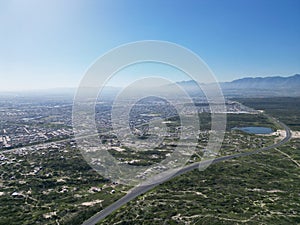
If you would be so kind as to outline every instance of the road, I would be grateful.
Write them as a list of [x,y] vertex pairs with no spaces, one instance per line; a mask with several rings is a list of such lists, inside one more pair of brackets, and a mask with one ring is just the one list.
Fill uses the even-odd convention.
[[240,153],[232,155],[220,157],[216,158],[212,160],[207,160],[191,164],[184,167],[180,169],[175,172],[174,171],[168,174],[164,177],[158,176],[158,181],[154,183],[146,184],[142,184],[136,187],[131,190],[124,196],[120,199],[101,211],[96,214],[84,222],[82,225],[93,225],[97,223],[104,218],[130,201],[134,199],[138,196],[148,191],[162,183],[163,183],[173,178],[205,165],[209,164],[213,164],[227,160],[255,154],[275,148],[276,148],[288,142],[291,138],[291,131],[288,126],[277,120],[271,117],[268,117],[285,129],[286,134],[285,138],[278,142],[272,145],[249,152]]

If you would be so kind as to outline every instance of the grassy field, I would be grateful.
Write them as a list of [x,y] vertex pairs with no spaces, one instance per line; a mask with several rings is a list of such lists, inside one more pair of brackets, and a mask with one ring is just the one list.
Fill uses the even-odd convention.
[[237,101],[249,107],[260,110],[264,110],[267,113],[279,119],[286,124],[293,130],[300,130],[300,98],[280,97],[276,97],[278,98],[246,98],[234,99]]
[[276,224],[280,225],[287,224],[300,224],[300,164],[300,152],[295,150],[300,150],[300,139],[295,139],[288,144],[278,149],[251,156],[228,161],[213,165],[206,170],[202,172],[195,170],[172,180],[139,197],[111,215],[99,224],[117,224],[121,225],[134,224],[156,225],[163,224],[262,224]]

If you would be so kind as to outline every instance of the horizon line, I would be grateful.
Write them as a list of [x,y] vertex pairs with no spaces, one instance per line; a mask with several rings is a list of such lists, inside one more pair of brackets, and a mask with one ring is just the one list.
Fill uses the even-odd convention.
[[[53,91],[58,89],[62,90],[64,89],[66,90],[71,89],[75,89],[75,90],[79,88],[79,84],[78,86],[71,86],[57,87],[59,86],[53,87],[37,88],[33,88],[14,90],[0,90],[0,93],[16,93],[33,92],[37,92],[42,91],[40,92],[49,91]],[[275,77],[287,78],[295,76],[300,76],[300,73],[296,73],[292,75],[280,75],[262,76],[248,76],[242,77],[228,81],[217,81],[217,83],[229,83],[238,80],[243,79],[254,78],[252,79],[259,78],[277,78]],[[103,87],[110,88],[123,88],[127,86],[125,85],[121,86],[107,85]],[[181,80],[179,81],[174,81],[174,83],[178,83],[189,82],[193,80]],[[94,87],[90,86],[91,87],[82,87],[85,88],[96,88],[98,87]],[[204,84],[212,84],[210,83],[201,83]]]

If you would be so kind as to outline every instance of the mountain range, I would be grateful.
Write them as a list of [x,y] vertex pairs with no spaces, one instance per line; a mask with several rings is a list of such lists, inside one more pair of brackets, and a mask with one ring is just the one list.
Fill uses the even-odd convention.
[[[279,96],[300,96],[300,74],[296,74],[288,77],[275,76],[271,77],[248,77],[235,80],[228,82],[220,82],[219,84],[225,96],[233,97],[238,96],[260,97]],[[176,83],[188,92],[193,95],[198,94],[197,91],[198,88],[195,81],[189,80],[191,81],[184,81]],[[203,84],[201,85],[208,86],[213,84]]]
[[[235,80],[228,82],[219,82],[219,84],[225,97],[286,97],[300,97],[300,74],[296,74],[288,77],[277,76],[267,77],[248,77]],[[0,96],[14,95],[19,96],[41,96],[39,97],[48,96],[68,96],[73,98],[78,88],[54,88],[56,89],[36,90],[21,92],[0,92]],[[174,85],[179,86],[188,92],[192,96],[196,96],[203,95],[203,93],[195,81],[190,80],[188,81],[183,81],[172,84],[164,85],[158,84],[154,91],[160,92],[169,93],[171,95],[176,95]],[[109,98],[114,98],[122,88],[118,87],[105,86],[102,93],[105,96]],[[201,84],[201,86],[209,88],[215,86],[215,84]],[[147,92],[147,88],[141,87],[138,91]],[[86,87],[87,92],[93,89]],[[153,91],[153,87],[149,87],[148,89]]]

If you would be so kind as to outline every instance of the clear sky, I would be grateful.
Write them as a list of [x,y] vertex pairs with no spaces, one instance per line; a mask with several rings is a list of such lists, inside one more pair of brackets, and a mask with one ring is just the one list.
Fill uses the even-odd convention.
[[246,76],[292,75],[300,72],[300,0],[143,0],[42,0],[0,0],[0,91],[7,90],[32,89],[59,87],[76,87],[84,73],[94,60],[112,48],[125,43],[142,40],[162,40],[174,42],[190,49],[199,55],[212,69],[219,81],[227,81]]

